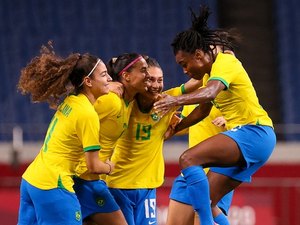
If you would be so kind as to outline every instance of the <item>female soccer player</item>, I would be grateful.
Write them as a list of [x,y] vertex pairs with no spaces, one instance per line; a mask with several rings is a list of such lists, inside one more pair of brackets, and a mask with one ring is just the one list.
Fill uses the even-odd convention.
[[[111,159],[115,164],[115,169],[110,175],[106,177],[106,181],[112,193],[124,214],[129,225],[152,224],[157,224],[156,205],[156,188],[162,185],[164,178],[164,167],[163,149],[164,135],[172,118],[174,110],[161,118],[152,111],[153,104],[160,95],[163,89],[163,73],[161,67],[154,58],[147,59],[149,75],[149,82],[148,91],[137,94],[131,114],[128,128],[118,142]],[[188,82],[185,86],[186,91],[198,89],[199,85],[199,81],[195,82]],[[179,87],[166,91],[166,93],[174,95],[181,95],[183,90]]]
[[[111,79],[107,72],[105,64],[98,58],[87,53],[83,55],[77,54],[70,54],[67,58],[62,58],[55,54],[51,45],[42,47],[41,54],[33,59],[21,72],[18,88],[23,94],[31,94],[33,102],[48,102],[51,107],[57,108],[48,129],[42,148],[37,156],[24,173],[22,177],[18,225],[37,224],[72,224],[81,225],[82,221],[80,205],[73,189],[73,177],[80,157],[84,156],[89,170],[96,174],[108,173],[113,165],[109,162],[105,163],[99,160],[98,153],[100,148],[99,141],[99,120],[93,104],[100,95],[107,94],[109,90],[108,86]],[[57,107],[63,97],[63,102]]]
[[[175,133],[198,122],[208,115],[213,103],[221,112],[227,122],[226,126],[228,130],[212,137],[185,151],[180,157],[179,162],[182,169],[182,173],[186,181],[188,192],[194,208],[199,215],[202,225],[213,224],[212,210],[216,207],[217,202],[226,194],[237,187],[243,182],[250,182],[252,176],[269,158],[276,144],[276,139],[272,122],[267,113],[260,105],[251,81],[241,63],[234,55],[231,41],[233,36],[227,31],[210,29],[207,25],[209,12],[207,7],[202,7],[199,17],[192,13],[193,19],[191,28],[178,34],[172,44],[177,64],[182,66],[185,73],[196,79],[201,79],[207,73],[210,77],[205,87],[192,93],[177,97],[169,96],[155,103],[155,109],[160,112],[172,107],[187,104],[200,104],[191,114],[180,122],[174,129]],[[222,173],[217,168],[212,168],[207,178],[202,168],[215,166],[222,167]],[[227,219],[223,217],[225,225]]]
[[[199,218],[195,213],[192,207],[191,201],[189,196],[187,192],[187,186],[185,181],[181,174],[174,181],[171,191],[170,196],[170,200],[168,208],[168,212],[167,221],[166,225],[195,225],[199,224]],[[193,147],[202,141],[210,137],[226,130],[225,127],[225,121],[220,112],[217,108],[213,106],[210,113],[206,118],[194,125],[189,127],[189,128],[181,131],[179,135],[188,134],[188,138],[189,148]],[[217,205],[222,211],[220,211],[214,215],[214,219],[217,224],[218,214],[223,213],[228,215],[228,211],[232,201],[233,191],[227,194],[219,201]],[[181,113],[182,118],[186,117],[199,105],[185,105]],[[206,74],[203,79],[205,83],[209,76]],[[208,168],[204,168],[205,172],[208,173]]]
[[[100,121],[101,127],[99,135],[101,148],[99,155],[100,159],[105,161],[111,157],[115,146],[118,140],[128,126],[129,118],[134,101],[135,95],[139,92],[143,92],[147,88],[148,70],[148,66],[143,56],[134,53],[120,55],[119,57],[111,59],[107,66],[109,74],[111,74],[113,80],[122,83],[124,90],[123,96],[120,96],[115,93],[111,92],[108,95],[102,96],[96,100],[94,107],[98,115],[98,120]],[[99,225],[118,225],[127,224],[125,219],[119,207],[110,193],[107,186],[103,180],[107,176],[101,176],[102,180],[95,174],[89,173],[83,157],[77,169],[78,172],[74,187],[82,208],[82,212],[83,218],[87,224],[91,224],[95,223]],[[111,170],[108,174],[112,172]]]

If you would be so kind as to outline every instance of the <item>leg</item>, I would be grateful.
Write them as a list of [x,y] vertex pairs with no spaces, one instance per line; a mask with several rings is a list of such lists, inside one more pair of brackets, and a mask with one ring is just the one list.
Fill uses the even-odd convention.
[[91,224],[104,225],[127,225],[125,218],[121,210],[116,210],[118,211],[107,213],[97,213],[90,216],[89,215],[89,220],[93,222],[94,223],[89,223],[87,224]]
[[[203,166],[231,166],[244,165],[245,163],[243,156],[238,147],[235,141],[227,136],[222,134],[218,134],[208,139],[189,149],[182,154],[180,158],[180,166],[183,168],[182,173],[183,173],[187,183],[187,189],[192,201],[192,205],[199,215],[202,225],[213,224],[213,217],[211,211],[210,205],[210,201],[209,186],[207,178],[203,170]],[[203,193],[203,195],[198,195],[200,189]],[[200,166],[194,166],[196,165],[202,165]]]
[[227,176],[217,173],[211,171],[210,170],[208,174],[207,174],[210,186],[210,192],[211,202],[212,212],[214,217],[214,221],[219,224],[222,225],[229,225],[229,222],[225,214],[220,210],[216,204],[227,194],[240,185],[243,182],[235,180]]
[[186,181],[181,174],[175,178],[175,179],[173,183],[169,198],[170,198],[168,210],[167,221],[167,225],[192,225],[194,224],[194,220],[195,214],[193,207],[192,207],[190,198],[187,192],[187,186]]
[[186,204],[170,199],[168,211],[168,213],[166,225],[192,225],[194,224],[194,220],[195,214],[193,207],[190,205]]

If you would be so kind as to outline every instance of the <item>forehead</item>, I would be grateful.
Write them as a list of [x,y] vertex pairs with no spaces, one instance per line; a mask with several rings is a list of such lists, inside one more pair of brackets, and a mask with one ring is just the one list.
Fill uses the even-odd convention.
[[157,67],[151,66],[153,67],[149,67],[148,69],[149,75],[151,77],[159,78],[163,77],[163,73],[161,69]]
[[192,54],[181,50],[180,50],[176,53],[175,58],[176,62],[179,64],[183,62],[186,62],[192,59]]
[[103,73],[102,72],[107,70],[106,65],[101,61],[100,61],[95,70],[96,71],[99,73]]
[[134,68],[138,68],[139,69],[144,67],[148,67],[148,66],[144,58],[141,59],[134,64],[133,67]]

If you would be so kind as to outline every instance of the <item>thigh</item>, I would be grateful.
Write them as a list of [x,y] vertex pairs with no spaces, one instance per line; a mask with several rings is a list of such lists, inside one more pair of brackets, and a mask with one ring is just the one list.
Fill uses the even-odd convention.
[[167,220],[166,225],[194,225],[194,221],[195,213],[193,207],[190,205],[175,201],[175,200],[170,199],[168,210]]
[[95,224],[100,225],[127,225],[127,223],[123,214],[121,210],[118,210],[113,212],[107,213],[98,213],[94,214],[89,217],[89,220],[93,221]]
[[217,166],[229,166],[246,165],[242,154],[236,142],[231,138],[223,134],[218,134],[214,136],[203,141],[191,148],[185,151],[180,157],[180,164],[183,169],[189,166],[196,165],[200,165],[204,167]]
[[32,201],[28,192],[27,185],[30,185],[23,179],[22,178],[20,189],[20,203],[18,217],[18,225],[36,225],[37,223],[37,221],[35,209]]

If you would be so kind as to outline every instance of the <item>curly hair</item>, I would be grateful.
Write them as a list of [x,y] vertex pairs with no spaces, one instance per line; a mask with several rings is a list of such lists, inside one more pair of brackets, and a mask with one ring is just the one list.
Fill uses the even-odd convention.
[[51,41],[47,46],[43,45],[40,51],[40,55],[33,58],[27,66],[21,70],[21,73],[17,87],[22,94],[30,94],[33,102],[48,102],[51,108],[56,108],[62,98],[73,92],[77,94],[84,88],[80,85],[83,79],[91,70],[97,61],[97,57],[91,55],[87,53],[83,55],[76,53],[71,54],[67,57],[63,58],[55,54]]
[[187,30],[178,33],[171,44],[173,48],[173,53],[176,55],[179,50],[191,53],[194,53],[197,49],[201,49],[205,52],[210,52],[218,46],[222,47],[223,51],[228,50],[233,51],[235,45],[239,40],[238,34],[232,34],[228,31],[221,29],[210,29],[208,26],[207,21],[210,14],[209,8],[206,6],[200,6],[200,13],[198,17],[190,7],[192,22],[192,26]]

